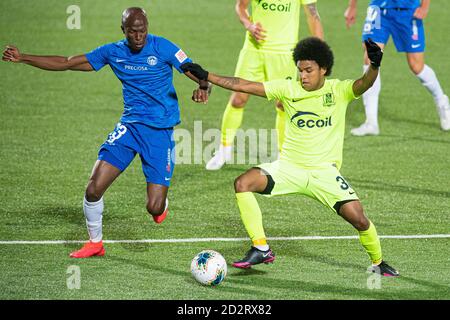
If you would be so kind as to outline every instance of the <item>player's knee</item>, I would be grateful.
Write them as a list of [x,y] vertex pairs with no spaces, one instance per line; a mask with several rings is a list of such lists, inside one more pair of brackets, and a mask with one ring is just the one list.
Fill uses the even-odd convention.
[[424,68],[424,64],[416,63],[410,63],[409,66],[411,71],[416,75],[417,75],[422,72],[423,68]]
[[85,192],[85,196],[87,201],[92,202],[96,202],[100,200],[103,195],[103,191],[99,189],[96,185],[94,181],[89,181],[89,182]]
[[244,108],[248,100],[248,97],[239,95],[233,95],[230,102],[231,102],[231,105],[236,108]]
[[250,188],[250,184],[247,180],[247,179],[242,176],[239,176],[239,177],[235,179],[234,184],[235,191],[236,193],[247,192],[251,191]]
[[163,213],[165,209],[165,201],[163,200],[157,199],[153,199],[155,200],[151,200],[147,201],[147,203],[146,208],[149,214],[154,215],[159,215]]
[[353,226],[359,231],[364,231],[370,228],[370,223],[366,216],[364,214],[353,221]]
[[408,64],[411,71],[416,75],[418,75],[423,70],[424,66],[424,62],[423,58],[412,56],[408,56]]
[[284,108],[282,103],[279,101],[277,101],[276,104],[277,111],[279,111],[284,112]]

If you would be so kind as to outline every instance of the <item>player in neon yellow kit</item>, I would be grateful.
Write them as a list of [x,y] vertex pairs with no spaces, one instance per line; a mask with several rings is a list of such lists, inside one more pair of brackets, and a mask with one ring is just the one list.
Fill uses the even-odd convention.
[[[315,0],[237,0],[235,10],[241,22],[247,30],[244,44],[236,67],[235,76],[246,79],[259,82],[278,79],[297,79],[297,73],[296,68],[292,60],[292,51],[298,41],[298,36],[300,12],[303,5],[311,35],[323,38],[323,31]],[[249,98],[248,94],[234,91],[227,105],[223,116],[221,128],[222,132],[221,145],[215,155],[206,165],[207,170],[215,170],[219,169],[232,158],[232,146],[237,130],[241,125],[243,117],[244,108]],[[285,125],[282,105],[277,103],[276,127],[278,135],[278,146],[280,150],[283,143]],[[247,10],[251,2],[251,17]]]
[[[396,276],[400,274],[382,259],[381,246],[375,227],[366,216],[356,193],[339,172],[341,166],[345,125],[345,114],[349,102],[361,95],[372,86],[377,76],[382,57],[382,50],[372,40],[365,41],[371,65],[360,79],[340,81],[336,79],[329,80],[325,77],[330,75],[333,64],[333,53],[325,42],[317,38],[305,38],[297,44],[293,55],[300,74],[300,81],[292,80],[276,80],[262,83],[250,81],[235,77],[224,77],[209,73],[196,64],[188,63],[181,66],[182,70],[189,71],[198,78],[231,90],[279,100],[284,105],[287,128],[285,141],[279,160],[250,169],[235,180],[235,192],[243,223],[252,241],[252,247],[243,259],[232,264],[238,268],[249,268],[254,264],[274,262],[275,256],[267,243],[263,227],[261,212],[253,192],[271,196],[287,194],[302,194],[315,199],[344,218],[357,229],[361,243],[372,261],[372,272],[378,272],[385,276]],[[200,100],[194,93],[193,100]]]

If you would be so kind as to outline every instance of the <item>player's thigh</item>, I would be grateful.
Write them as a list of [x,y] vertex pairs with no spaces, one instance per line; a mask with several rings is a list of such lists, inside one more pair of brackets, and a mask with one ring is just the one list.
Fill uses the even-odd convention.
[[136,142],[130,129],[125,124],[118,123],[115,128],[108,136],[106,140],[100,147],[98,155],[98,160],[94,166],[88,184],[86,192],[87,197],[92,198],[97,198],[103,194],[112,183],[128,166],[132,161],[136,153],[135,149],[137,146]]
[[296,193],[302,193],[308,183],[307,171],[283,160],[278,160],[273,162],[257,165],[268,178],[268,183],[265,190],[261,191],[260,193],[268,197]]
[[139,142],[142,147],[139,154],[141,159],[142,167],[143,172],[146,178],[147,183],[169,187],[172,177],[175,165],[175,143],[173,139],[173,129],[158,129],[139,124]]
[[337,168],[331,165],[323,169],[309,170],[309,183],[307,189],[311,196],[313,198],[317,200],[334,212],[339,213],[341,207],[344,203],[359,199],[356,193],[346,179],[342,176]]
[[140,152],[140,147],[138,142],[135,137],[135,127],[131,124],[126,124],[118,123],[115,128],[108,136],[105,142],[101,146],[98,155],[98,160],[102,160],[116,167],[122,172],[125,170],[135,157],[136,153]]
[[362,32],[362,40],[363,42],[369,38],[373,40],[374,42],[385,45],[388,41],[391,30],[391,20],[386,10],[380,8],[376,6],[368,6],[367,12]]
[[[265,81],[275,80],[280,79],[298,79],[298,71],[292,56],[291,52],[286,53],[264,53],[264,59]],[[278,111],[284,111],[284,107],[280,101],[276,101],[275,105]]]
[[235,71],[235,76],[248,80],[258,82],[264,82],[264,57],[262,53],[256,50],[252,50],[242,49],[239,56]]
[[[264,81],[264,75],[263,56],[260,52],[253,50],[241,49],[235,71],[235,76],[244,79],[252,81],[260,82]],[[244,108],[249,98],[249,94],[238,92],[234,92],[231,94],[230,101],[231,105],[237,108]]]
[[280,79],[292,79],[296,80],[298,77],[298,71],[296,66],[291,52],[285,53],[264,53],[264,67],[265,81],[268,81]]
[[425,48],[425,34],[424,32],[423,21],[414,17],[414,9],[409,10],[395,11],[395,21],[392,26],[392,32],[391,32],[394,43],[398,52],[415,53],[420,53],[424,52]]
[[369,6],[367,12],[365,22],[363,26],[362,37],[362,45],[364,52],[364,64],[369,66],[370,62],[368,58],[366,47],[363,41],[370,39],[372,40],[383,50],[388,41],[391,31],[391,23],[390,18],[385,11],[380,9]]

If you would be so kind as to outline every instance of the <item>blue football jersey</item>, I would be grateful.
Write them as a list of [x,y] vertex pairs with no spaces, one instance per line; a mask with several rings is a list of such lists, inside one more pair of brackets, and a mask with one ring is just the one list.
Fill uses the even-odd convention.
[[419,7],[420,5],[420,0],[372,0],[370,4],[370,5],[377,6],[381,8],[410,8],[410,9]]
[[180,48],[165,38],[148,34],[146,45],[137,53],[131,51],[127,44],[127,39],[101,46],[86,54],[88,61],[96,71],[108,64],[122,84],[124,104],[124,111],[120,121],[126,123],[138,122],[157,128],[170,128],[180,123],[180,115],[177,96],[173,83],[173,72],[172,67],[174,67],[181,73],[180,65],[191,61]]

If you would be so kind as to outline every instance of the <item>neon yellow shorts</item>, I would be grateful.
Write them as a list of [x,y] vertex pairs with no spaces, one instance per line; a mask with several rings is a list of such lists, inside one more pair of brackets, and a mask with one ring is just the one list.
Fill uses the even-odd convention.
[[240,53],[234,76],[248,80],[260,82],[279,79],[297,79],[297,69],[293,60],[292,54],[291,52],[281,53],[262,52],[254,50],[242,49]]
[[274,184],[272,189],[269,194],[263,194],[268,197],[287,194],[300,194],[308,196],[320,202],[336,213],[337,209],[336,204],[343,201],[360,200],[350,185],[342,176],[337,168],[331,165],[320,169],[305,169],[286,161],[278,160],[274,162],[258,165],[264,172],[272,177]]

